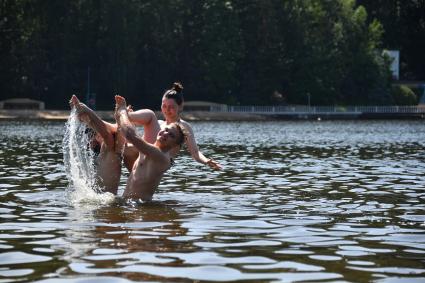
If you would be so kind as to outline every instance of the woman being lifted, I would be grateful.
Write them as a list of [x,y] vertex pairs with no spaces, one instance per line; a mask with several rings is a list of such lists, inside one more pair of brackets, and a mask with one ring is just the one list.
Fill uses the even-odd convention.
[[[183,110],[184,99],[182,93],[183,87],[181,83],[175,82],[172,87],[163,94],[161,109],[165,119],[165,121],[158,121],[153,111],[146,109],[130,112],[128,113],[130,121],[134,124],[144,126],[144,140],[150,143],[154,142],[157,135],[160,130],[173,123],[178,122],[184,130],[185,134],[185,143],[193,159],[200,163],[207,165],[214,169],[220,170],[222,167],[219,163],[212,159],[207,158],[200,152],[196,142],[192,128],[190,124],[182,119],[180,115]],[[127,147],[124,154],[126,168],[131,168],[138,155],[132,147]],[[178,146],[171,150],[171,154],[174,158],[182,148]]]

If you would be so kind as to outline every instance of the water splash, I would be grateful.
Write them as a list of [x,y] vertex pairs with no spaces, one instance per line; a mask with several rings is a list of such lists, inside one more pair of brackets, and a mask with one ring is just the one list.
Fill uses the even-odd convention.
[[82,203],[103,204],[109,203],[113,201],[115,197],[112,193],[103,193],[97,182],[96,178],[95,157],[93,151],[89,148],[90,138],[86,131],[89,128],[83,123],[79,119],[75,109],[72,109],[65,127],[65,132],[63,140],[63,148],[64,164],[65,170],[69,183],[67,190],[69,197],[69,199],[74,205]]

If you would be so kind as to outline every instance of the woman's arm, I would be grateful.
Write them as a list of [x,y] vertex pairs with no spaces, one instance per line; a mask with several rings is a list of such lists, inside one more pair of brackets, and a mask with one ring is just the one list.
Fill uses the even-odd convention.
[[189,123],[185,122],[181,122],[185,130],[185,143],[193,159],[200,163],[205,164],[209,166],[214,169],[218,170],[222,169],[222,167],[219,163],[212,159],[209,159],[202,154],[202,152],[200,152],[195,139],[193,131]]

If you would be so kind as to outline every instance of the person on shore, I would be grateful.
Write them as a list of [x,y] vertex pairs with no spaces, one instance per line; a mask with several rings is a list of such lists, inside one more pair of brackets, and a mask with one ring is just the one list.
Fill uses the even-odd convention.
[[[206,164],[212,168],[218,170],[222,169],[222,167],[219,163],[212,159],[205,157],[199,149],[195,138],[193,130],[190,124],[182,119],[180,115],[183,110],[184,100],[182,92],[183,88],[182,84],[178,82],[174,82],[172,88],[163,93],[161,109],[165,119],[165,121],[158,121],[153,111],[145,109],[129,112],[128,114],[130,121],[137,125],[143,125],[145,130],[143,139],[151,144],[154,140],[154,138],[159,131],[168,125],[177,122],[181,125],[185,134],[185,143],[193,159],[202,164]],[[127,168],[133,163],[137,156],[137,154],[131,146],[125,148],[126,149],[124,158]],[[170,151],[173,158],[179,153],[181,146],[177,146]]]
[[145,201],[151,200],[153,195],[161,180],[163,175],[171,166],[173,162],[171,152],[172,149],[181,145],[184,140],[184,134],[182,129],[178,123],[171,123],[159,131],[153,144],[149,143],[136,133],[136,128],[130,121],[127,108],[126,101],[123,97],[117,95],[115,98],[116,103],[115,114],[115,118],[117,122],[119,130],[129,143],[130,142],[138,151],[138,156],[131,170],[123,196],[126,199],[133,199]]
[[99,187],[105,192],[109,192],[116,195],[121,175],[121,169],[122,157],[125,141],[124,137],[117,132],[117,124],[112,124],[104,121],[91,109],[79,101],[77,97],[74,94],[69,101],[71,108],[76,108],[79,119],[85,123],[89,127],[86,133],[91,134],[90,147],[96,154],[96,177]]

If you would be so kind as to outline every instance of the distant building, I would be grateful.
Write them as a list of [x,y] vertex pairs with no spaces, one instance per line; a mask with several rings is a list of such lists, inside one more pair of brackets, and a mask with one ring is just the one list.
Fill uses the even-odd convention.
[[45,103],[41,101],[29,99],[27,98],[13,98],[15,99],[11,99],[0,101],[0,109],[9,110],[44,110],[45,108]]
[[384,50],[384,54],[388,56],[391,60],[391,62],[390,69],[392,74],[392,78],[395,80],[399,80],[399,73],[400,55],[400,51],[398,50]]
[[223,110],[227,109],[227,105],[212,102],[204,101],[185,101],[184,104],[184,111],[210,111],[215,110],[215,111],[219,110]]

